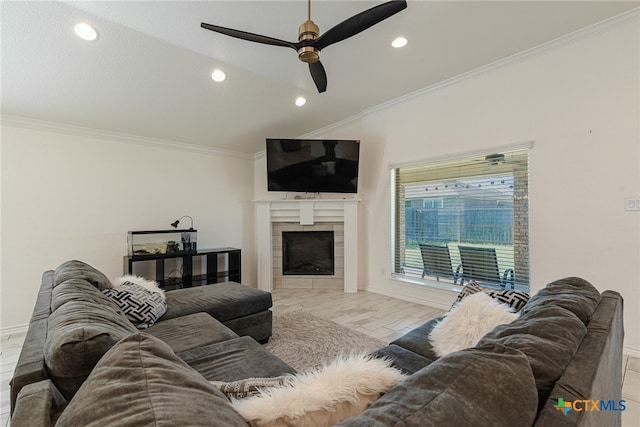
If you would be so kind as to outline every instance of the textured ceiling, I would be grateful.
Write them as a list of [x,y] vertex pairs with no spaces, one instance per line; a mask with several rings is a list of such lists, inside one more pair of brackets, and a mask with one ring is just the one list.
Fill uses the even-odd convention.
[[[495,1],[409,1],[407,9],[360,34],[322,50],[322,61],[328,76],[328,88],[324,94],[317,94],[306,65],[298,61],[294,50],[240,41],[199,28],[202,21],[295,42],[299,25],[306,19],[306,1],[171,1],[10,2],[1,1],[2,26],[2,114],[251,154],[263,149],[265,137],[296,137],[358,114],[364,110],[542,44],[637,7],[639,1]],[[312,19],[324,30],[381,2],[313,0]],[[91,44],[74,36],[73,26],[83,20],[98,28],[99,40]],[[214,68],[223,68],[229,78],[222,84],[213,83],[209,75]],[[407,47],[393,50],[389,42],[400,34],[409,39]],[[294,106],[295,97],[302,95],[309,100],[303,108]]]

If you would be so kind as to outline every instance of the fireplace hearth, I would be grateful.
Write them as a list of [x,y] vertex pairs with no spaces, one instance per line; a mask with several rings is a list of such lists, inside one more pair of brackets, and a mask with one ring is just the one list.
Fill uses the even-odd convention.
[[334,275],[334,231],[282,231],[282,245],[283,275]]

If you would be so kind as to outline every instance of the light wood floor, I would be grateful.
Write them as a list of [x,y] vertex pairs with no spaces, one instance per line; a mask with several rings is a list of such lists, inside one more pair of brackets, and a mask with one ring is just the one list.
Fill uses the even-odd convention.
[[[442,310],[369,292],[359,292],[355,294],[346,294],[338,290],[275,289],[273,293],[274,304],[273,309],[274,315],[292,311],[303,310],[388,342],[431,319],[442,314]],[[9,382],[18,359],[25,334],[14,334],[0,337],[0,354],[1,372],[0,395],[0,427],[9,426]],[[622,413],[623,427],[640,427],[640,359],[625,356],[623,363],[624,372],[623,397],[626,402],[626,410]]]
[[443,314],[443,310],[384,296],[379,294],[367,292],[345,293],[339,290],[276,289],[272,292],[274,303],[272,310],[274,315],[292,311],[303,310],[338,323],[386,342],[389,342],[428,321]]

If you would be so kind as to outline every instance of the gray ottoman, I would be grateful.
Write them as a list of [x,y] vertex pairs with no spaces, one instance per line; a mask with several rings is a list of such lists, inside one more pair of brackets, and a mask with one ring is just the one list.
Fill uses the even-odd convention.
[[262,343],[267,342],[272,333],[272,314],[270,310],[272,303],[271,293],[234,282],[224,282],[210,285],[179,289],[166,292],[168,310],[161,319],[165,320],[199,312],[207,313],[241,336],[247,335]]

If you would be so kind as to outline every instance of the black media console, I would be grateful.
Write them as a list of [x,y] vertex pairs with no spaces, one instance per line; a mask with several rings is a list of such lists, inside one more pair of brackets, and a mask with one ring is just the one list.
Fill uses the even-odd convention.
[[[134,255],[124,257],[125,271],[129,274],[134,274],[134,263],[155,261],[155,279],[165,291],[189,287],[207,285],[225,281],[231,281],[241,283],[241,249],[227,247],[225,248],[206,249],[195,251],[186,251],[173,253]],[[180,277],[166,277],[165,270],[165,261],[182,257],[182,269]],[[206,269],[206,274],[193,275],[193,259],[197,257],[204,257]],[[227,270],[218,271],[219,257],[226,257]]]

